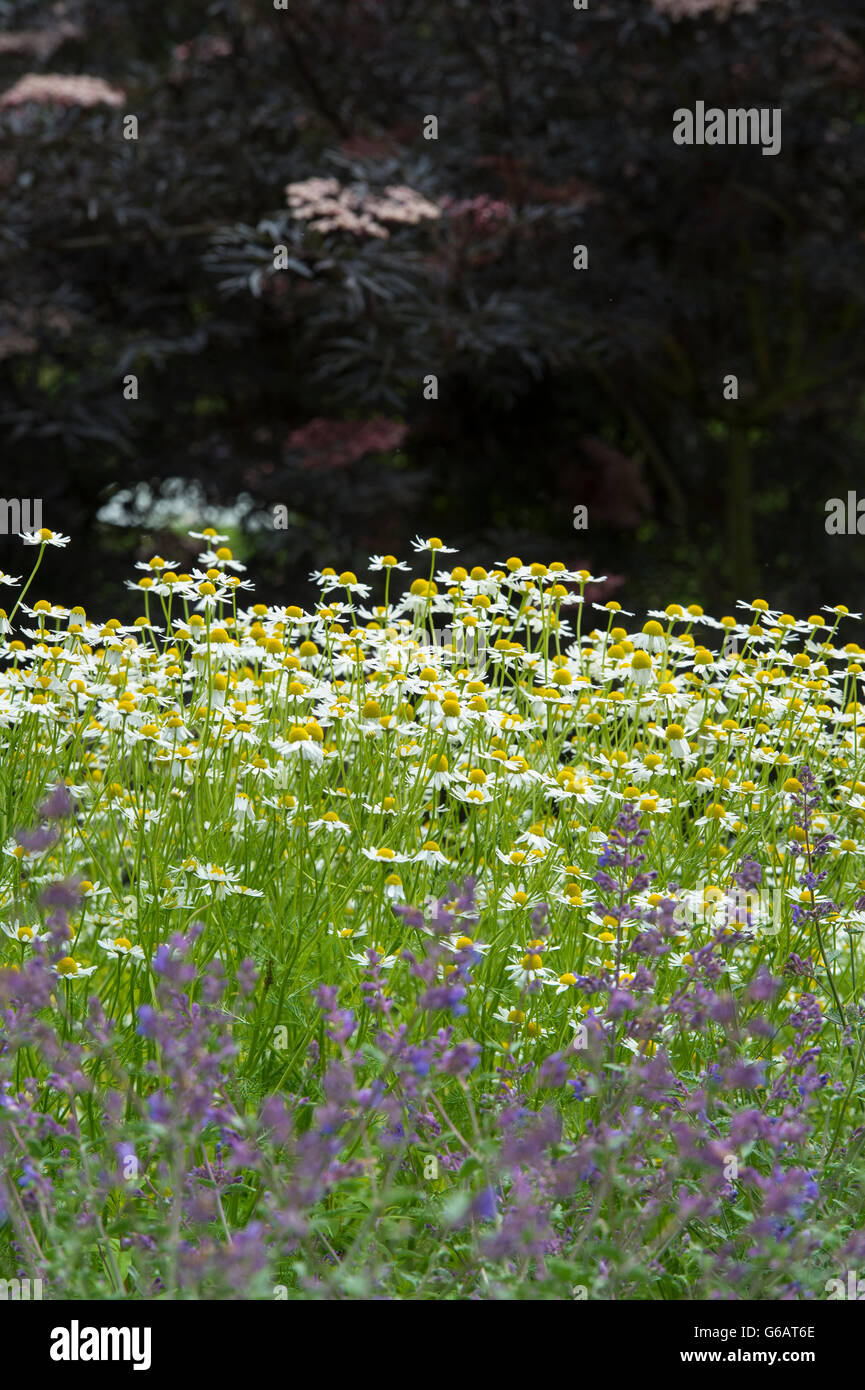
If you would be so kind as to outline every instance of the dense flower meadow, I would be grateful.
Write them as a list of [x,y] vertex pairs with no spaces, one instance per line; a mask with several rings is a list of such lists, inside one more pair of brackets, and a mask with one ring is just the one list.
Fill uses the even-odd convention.
[[[0,616],[3,856],[0,888],[0,1277],[42,1278],[47,1298],[433,1299],[819,1299],[865,1261],[863,1070],[865,711],[857,702],[865,652],[843,636],[843,605],[798,620],[755,598],[719,620],[678,602],[638,619],[615,601],[593,602],[601,577],[515,558],[467,570],[438,538],[414,540],[414,568],[390,555],[371,558],[369,582],[325,568],[314,609],[258,603],[223,537],[207,528],[193,573],[155,555],[131,582],[143,610],[132,625],[26,596],[32,579],[0,575],[15,600]],[[37,558],[68,539],[45,530],[21,537]]]

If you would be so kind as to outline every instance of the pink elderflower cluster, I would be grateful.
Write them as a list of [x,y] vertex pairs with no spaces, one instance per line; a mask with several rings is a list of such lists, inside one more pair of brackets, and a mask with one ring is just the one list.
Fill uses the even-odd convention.
[[32,103],[42,105],[54,104],[68,106],[91,107],[101,105],[120,107],[126,98],[123,90],[112,87],[101,78],[84,75],[46,74],[26,74],[0,97],[0,109]]
[[474,236],[494,235],[513,220],[514,211],[510,203],[482,194],[470,199],[457,200],[446,196],[442,201],[442,208],[454,222],[460,222]]
[[675,21],[691,18],[697,18],[705,14],[712,13],[716,18],[725,20],[734,14],[753,13],[762,0],[651,0],[656,12],[664,15]]
[[388,185],[382,195],[371,194],[363,186],[341,185],[336,178],[312,178],[286,185],[287,202],[294,219],[306,221],[319,232],[346,231],[356,235],[387,239],[391,233],[385,224],[416,225],[424,220],[439,219],[442,209],[405,185]]
[[75,317],[66,310],[52,305],[17,305],[9,301],[0,300],[0,361],[7,357],[37,352],[40,333],[58,334],[64,337],[69,335]]
[[191,60],[206,62],[231,55],[231,44],[225,37],[214,35],[204,35],[198,38],[190,40],[177,45],[173,48],[173,57],[179,62],[187,62]]
[[408,432],[405,424],[382,417],[364,421],[338,420],[316,417],[303,426],[292,432],[288,440],[288,447],[303,453],[302,467],[335,469],[347,466],[369,453],[389,451],[398,448]]
[[36,30],[23,30],[0,35],[0,55],[14,53],[29,53],[43,61],[51,56],[67,39],[83,37],[83,30],[71,23],[64,23],[54,27]]

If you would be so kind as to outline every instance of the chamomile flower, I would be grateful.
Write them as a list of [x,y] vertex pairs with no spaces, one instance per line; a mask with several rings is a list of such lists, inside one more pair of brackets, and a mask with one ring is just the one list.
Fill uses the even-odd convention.
[[96,944],[114,958],[135,960],[140,962],[145,960],[144,953],[140,945],[134,944],[127,938],[123,936],[100,938]]
[[404,561],[397,560],[393,555],[372,555],[369,560],[368,569],[371,572],[379,572],[383,570],[394,571],[410,572],[410,566]]
[[506,973],[514,985],[522,990],[536,982],[549,984],[557,980],[556,973],[546,964],[546,958],[549,953],[560,948],[541,941],[530,942],[519,959],[506,967]]
[[381,846],[377,848],[371,847],[362,847],[361,852],[366,858],[379,863],[389,864],[410,862],[412,856],[395,850],[388,846]]
[[336,924],[331,924],[328,934],[346,943],[352,943],[363,938],[367,935],[367,927],[361,923],[355,924],[347,917],[344,925]]
[[400,957],[397,953],[388,954],[381,946],[373,945],[361,953],[349,953],[348,959],[365,969],[369,969],[370,961],[366,951],[373,950],[379,958],[376,963],[379,969],[386,971],[391,970],[399,961]]
[[206,528],[200,533],[191,530],[186,533],[192,538],[205,541],[212,546],[217,546],[226,543],[230,538],[228,534],[220,534],[213,528]]
[[428,865],[441,866],[447,866],[450,862],[441,850],[437,841],[431,839],[424,842],[420,849],[411,856],[414,862]]
[[466,957],[478,960],[492,949],[491,943],[479,941],[462,931],[456,931],[448,936],[440,939],[444,948],[461,957]]
[[425,539],[419,536],[415,536],[411,543],[413,550],[417,553],[454,554],[458,553],[456,549],[448,546],[444,545],[440,538],[434,537]]
[[462,782],[453,781],[450,788],[450,796],[470,807],[482,807],[494,801],[494,790],[491,786],[475,784],[470,781]]
[[198,556],[199,564],[208,569],[212,567],[222,570],[231,570],[238,573],[245,572],[246,566],[241,562],[235,559],[230,548],[221,545],[218,549],[205,551]]
[[307,725],[295,725],[289,731],[288,738],[275,740],[274,745],[277,751],[282,757],[305,760],[316,766],[321,765],[324,759],[324,752],[321,744],[321,740],[316,738],[313,728]]
[[11,940],[27,945],[31,945],[48,939],[48,934],[40,932],[38,928],[27,921],[16,918],[10,919],[4,916],[0,921],[0,930]]
[[648,651],[636,650],[630,660],[627,673],[637,688],[644,689],[654,684],[656,679],[651,656]]
[[633,646],[639,650],[655,654],[665,651],[667,644],[667,636],[661,623],[654,619],[650,619],[645,624],[640,634],[634,635],[631,639]]
[[517,1034],[523,1039],[540,1039],[548,1036],[548,1030],[543,1028],[536,1020],[528,1017],[526,1011],[518,1007],[509,1008],[502,1006],[493,1013],[492,1017],[507,1027],[512,1045],[516,1045],[516,1040],[512,1035]]
[[87,977],[95,973],[97,969],[97,965],[83,966],[71,956],[65,956],[52,965],[53,972],[65,981],[70,982]]
[[311,831],[318,830],[325,830],[328,834],[339,836],[352,833],[352,827],[341,819],[336,811],[327,811],[319,818],[310,822],[308,827]]
[[693,824],[698,827],[716,827],[727,831],[735,829],[738,819],[737,814],[722,803],[717,801],[712,801],[707,805],[703,814],[695,819]]
[[70,543],[71,537],[60,534],[44,527],[35,531],[18,533],[18,537],[27,545],[51,546],[57,548],[63,548]]

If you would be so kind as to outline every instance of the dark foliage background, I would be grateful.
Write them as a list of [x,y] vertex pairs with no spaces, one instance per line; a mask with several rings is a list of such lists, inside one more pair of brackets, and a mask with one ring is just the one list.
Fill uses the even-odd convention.
[[[761,0],[750,13],[670,19],[671,0],[593,0],[579,13],[568,0],[292,0],[219,0],[215,3],[0,0],[0,418],[3,497],[43,497],[45,523],[72,534],[76,544],[45,559],[41,593],[123,615],[117,584],[132,560],[155,551],[186,561],[185,542],[158,533],[148,500],[122,529],[97,517],[110,497],[140,482],[155,496],[174,479],[196,480],[209,506],[246,499],[246,558],[269,595],[301,598],[312,565],[363,566],[371,551],[405,554],[410,535],[439,533],[473,560],[556,558],[623,580],[620,597],[648,606],[677,598],[721,606],[758,593],[799,615],[827,602],[865,602],[865,538],[825,534],[825,501],[860,486],[865,419],[865,13],[859,0]],[[375,238],[292,218],[284,188],[315,177],[379,193],[406,184],[441,212]],[[783,149],[774,159],[751,147],[679,148],[672,141],[672,111],[696,103],[783,108]],[[18,104],[14,85],[27,74],[91,75],[118,92],[114,105],[61,104],[49,95]],[[0,541],[0,566],[22,573],[20,543]],[[573,507],[588,505],[589,531],[574,532]],[[740,400],[723,401],[726,374],[739,376]],[[288,507],[289,530],[273,530],[273,505]],[[589,247],[589,269],[572,269],[575,244]],[[138,376],[139,399],[123,399],[125,374]],[[138,117],[139,139],[123,139],[125,115]],[[438,140],[423,139],[424,117],[438,117]],[[286,246],[289,268],[274,271],[274,246]],[[423,379],[438,377],[438,400],[424,399]]]

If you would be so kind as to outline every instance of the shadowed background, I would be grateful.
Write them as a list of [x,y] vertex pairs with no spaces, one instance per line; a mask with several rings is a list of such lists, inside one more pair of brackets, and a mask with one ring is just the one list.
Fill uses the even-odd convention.
[[[597,594],[636,608],[697,600],[715,611],[757,594],[801,617],[827,602],[865,606],[865,537],[826,535],[826,501],[865,485],[861,464],[865,431],[865,11],[853,3],[752,0],[593,0],[584,12],[564,0],[312,0],[118,4],[0,0],[0,427],[3,497],[42,497],[45,524],[73,535],[69,550],[49,552],[31,594],[123,617],[141,606],[120,584],[134,561],[158,552],[188,569],[199,547],[184,531],[219,524],[268,599],[304,600],[311,567],[364,568],[370,552],[408,554],[410,536],[439,534],[470,563],[555,558],[609,577]],[[676,147],[672,138],[674,109],[696,104],[783,108],[783,146],[775,159],[752,147]],[[18,576],[28,567],[18,541],[0,537],[0,566]],[[739,401],[723,400],[726,375],[739,377]],[[574,531],[574,506],[588,507],[588,530]],[[575,245],[588,247],[588,269],[573,269]],[[286,507],[287,529],[273,529],[273,506]],[[138,378],[138,399],[123,399],[128,375]],[[137,117],[138,139],[124,139],[127,116]]]

